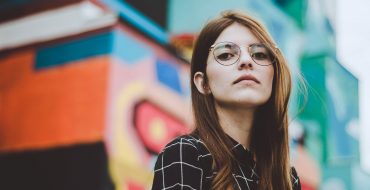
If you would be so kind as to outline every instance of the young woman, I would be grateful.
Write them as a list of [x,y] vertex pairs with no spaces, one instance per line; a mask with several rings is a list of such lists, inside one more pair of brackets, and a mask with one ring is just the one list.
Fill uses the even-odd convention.
[[210,21],[202,30],[195,44],[191,64],[191,94],[195,123],[195,129],[191,134],[178,137],[167,145],[159,155],[155,167],[152,190],[163,189],[216,189],[223,190],[228,189],[257,190],[300,190],[300,181],[294,168],[290,166],[289,158],[288,125],[288,112],[287,108],[291,89],[291,77],[285,59],[264,27],[254,19],[248,16],[237,12],[230,11],[223,14],[220,18]]

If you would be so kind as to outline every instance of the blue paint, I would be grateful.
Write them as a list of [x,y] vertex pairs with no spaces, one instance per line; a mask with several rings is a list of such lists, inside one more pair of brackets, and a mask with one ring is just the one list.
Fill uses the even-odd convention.
[[[351,136],[348,130],[349,125],[351,121],[358,121],[358,81],[354,76],[337,61],[329,59],[324,63],[326,64],[327,76],[326,88],[328,91],[326,99],[328,107],[328,135],[329,157],[335,164],[335,161],[347,161],[355,159],[358,155],[358,140],[355,136]],[[348,89],[350,89],[350,93],[348,93]]]
[[178,68],[177,68],[172,64],[164,60],[157,60],[156,65],[156,69],[157,79],[162,83],[172,89],[181,94],[183,94],[180,83]]
[[36,59],[35,68],[36,70],[67,64],[76,61],[85,59],[91,57],[105,55],[109,54],[118,58],[123,61],[121,63],[134,64],[138,61],[146,57],[153,56],[151,49],[141,42],[136,40],[135,39],[120,31],[116,30],[77,40],[73,41],[65,42],[51,46],[39,49],[36,54]]
[[329,147],[330,145],[334,146],[329,148],[329,152],[333,151],[333,155],[329,155],[333,158],[343,158],[353,156],[355,156],[351,144],[352,139],[351,138],[347,133],[345,128],[350,119],[347,114],[344,118],[338,118],[336,114],[336,106],[334,101],[330,95],[327,96],[328,108],[329,108],[328,113],[328,118],[330,135],[332,143],[329,143]]
[[90,57],[97,56],[106,54],[112,51],[113,34],[110,32],[101,34],[95,36],[74,41],[70,42],[66,42],[49,47],[39,49],[36,54],[36,59],[35,68],[36,70],[65,64],[70,62],[75,61],[81,60]]
[[121,18],[127,21],[139,29],[146,33],[151,37],[158,41],[159,43],[164,44],[168,44],[169,42],[168,35],[164,29],[163,29],[157,24],[153,21],[148,18],[131,6],[123,1],[115,0],[101,0],[103,3],[111,9],[117,12]]
[[143,58],[152,56],[153,54],[151,50],[147,45],[142,43],[143,42],[138,41],[127,35],[119,31],[115,31],[114,34],[114,39],[113,50],[112,54],[116,56],[122,60],[126,63],[131,64],[135,64],[138,60],[143,59]]

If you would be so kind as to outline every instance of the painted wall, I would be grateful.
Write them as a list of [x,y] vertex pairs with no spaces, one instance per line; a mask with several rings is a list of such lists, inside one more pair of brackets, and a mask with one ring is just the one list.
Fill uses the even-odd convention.
[[[27,166],[40,162],[26,163],[25,159],[34,157],[40,151],[45,153],[71,150],[77,146],[104,143],[96,150],[103,154],[104,160],[97,160],[95,164],[103,162],[102,171],[92,171],[99,175],[95,178],[91,177],[86,180],[113,182],[116,189],[148,189],[152,181],[152,169],[157,153],[173,138],[188,131],[191,124],[189,98],[188,66],[155,42],[125,26],[117,23],[113,28],[69,38],[3,52],[0,58],[1,99],[0,120],[0,146],[2,165],[10,164],[14,167],[8,167],[0,172],[1,176],[14,182],[12,173],[23,172],[31,167]],[[70,172],[78,172],[86,176],[90,171],[65,171],[57,168],[56,171],[42,170],[35,174],[41,176],[48,172],[64,172],[59,176],[48,177],[56,183],[69,183],[60,178]],[[46,185],[39,179],[30,187],[50,189],[54,184]],[[58,162],[67,167],[78,165],[62,159]],[[18,180],[33,179],[28,172]],[[67,189],[86,189],[86,186],[71,186]],[[100,189],[111,186],[98,184],[92,189]],[[37,155],[38,158],[46,160],[46,155]],[[9,158],[16,158],[20,162],[12,162]],[[10,182],[2,185],[6,188],[11,186]],[[47,163],[53,166],[54,157]],[[105,173],[103,180],[96,178]],[[34,170],[41,170],[36,165]],[[17,167],[23,164],[28,167]],[[73,155],[70,159],[77,159]],[[22,184],[18,189],[23,189]]]

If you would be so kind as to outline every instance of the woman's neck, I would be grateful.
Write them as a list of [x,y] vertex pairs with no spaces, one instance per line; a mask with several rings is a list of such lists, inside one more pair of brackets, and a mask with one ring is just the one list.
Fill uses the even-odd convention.
[[249,136],[252,128],[255,109],[244,109],[246,108],[241,109],[233,107],[231,108],[222,106],[222,107],[216,104],[216,108],[219,119],[220,124],[224,131],[230,136],[246,148],[250,149],[249,148]]

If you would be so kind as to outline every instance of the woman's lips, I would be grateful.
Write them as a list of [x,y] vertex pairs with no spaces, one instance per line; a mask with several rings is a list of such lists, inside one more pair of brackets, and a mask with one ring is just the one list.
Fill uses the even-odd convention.
[[238,79],[233,82],[233,84],[236,84],[243,81],[248,82],[246,83],[254,82],[259,84],[260,82],[260,81],[256,79],[253,75],[244,75],[238,78]]

